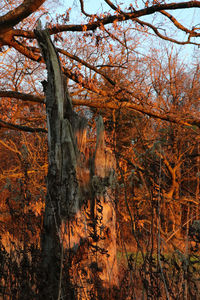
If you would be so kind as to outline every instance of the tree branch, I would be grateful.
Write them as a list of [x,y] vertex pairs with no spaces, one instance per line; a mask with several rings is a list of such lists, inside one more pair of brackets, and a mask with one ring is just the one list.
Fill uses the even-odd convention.
[[[155,5],[141,9],[137,11],[129,12],[123,12],[119,10],[119,13],[116,15],[108,15],[102,18],[99,18],[95,21],[91,21],[87,23],[83,24],[57,25],[49,29],[50,35],[65,31],[69,31],[76,32],[95,30],[103,25],[111,24],[115,22],[120,22],[130,20],[135,20],[140,17],[154,14],[156,12],[161,12],[167,10],[173,10],[189,8],[200,8],[200,1],[189,1],[185,2],[175,3],[161,4]],[[13,35],[19,36],[23,36],[29,38],[35,38],[35,34],[31,31],[15,30]],[[179,28],[181,30],[190,34],[190,37],[196,37],[200,36],[200,34],[193,29],[191,30],[187,29],[179,23]],[[159,33],[159,38],[168,38],[160,34],[157,28],[153,26],[152,28],[156,34]],[[176,27],[178,24],[176,21],[174,24]],[[106,1],[109,2],[111,1]],[[175,40],[170,40],[173,41]],[[148,24],[149,27],[149,23]]]
[[[123,108],[136,111],[154,118],[182,125],[189,126],[196,126],[200,129],[200,119],[192,118],[193,117],[188,118],[180,117],[178,118],[172,115],[168,114],[161,114],[144,107],[128,102],[123,102],[117,101],[117,99],[109,101],[104,98],[97,101],[91,100],[72,99],[73,106],[80,106],[80,105],[89,107],[98,108],[102,108],[113,109],[118,110]],[[9,97],[19,99],[25,101],[29,101],[33,102],[44,103],[44,96],[39,96],[22,93],[11,91],[0,91],[0,97]],[[16,125],[10,124],[0,120],[0,127],[4,127],[1,122],[4,122],[8,126],[18,126],[22,128],[26,128],[27,127]],[[28,131],[33,132],[39,130],[38,132],[47,132],[45,131],[40,131],[45,129],[32,129]],[[101,93],[105,96],[107,94]],[[98,93],[99,95],[99,90]],[[15,128],[10,128],[13,129]]]
[[115,11],[117,11],[118,8],[109,0],[104,0],[104,2],[105,2]]
[[45,1],[46,0],[24,0],[23,3],[16,8],[11,11],[10,11],[5,15],[0,17],[0,34],[4,33],[7,31],[8,31],[14,26],[19,23],[24,19],[37,10]]
[[200,129],[200,119],[192,118],[185,118],[181,119],[181,117],[177,117],[173,115],[167,114],[161,114],[144,107],[128,102],[111,101],[107,101],[104,99],[96,101],[88,100],[86,100],[72,99],[73,105],[81,105],[89,107],[100,108],[107,108],[118,110],[123,108],[133,110],[149,116],[153,118],[162,120],[177,124],[188,126],[196,126]]
[[[135,21],[141,25],[144,26],[146,26],[152,29],[157,36],[164,40],[171,41],[169,42],[175,43],[180,45],[191,44],[195,45],[199,45],[199,43],[195,43],[190,41],[190,39],[193,35],[191,30],[187,29],[188,33],[190,33],[188,37],[187,41],[179,41],[175,39],[168,37],[160,33],[160,32],[157,27],[156,27],[149,23],[144,21],[139,20],[141,19],[135,18]],[[198,36],[196,34],[196,32],[194,36]],[[200,37],[200,34],[198,34],[199,35]]]
[[28,94],[18,92],[14,91],[6,91],[0,90],[0,97],[6,97],[13,98],[25,101],[41,103],[44,103],[45,102],[45,98],[44,96],[40,96]]
[[183,31],[185,31],[185,32],[190,34],[191,32],[190,30],[185,27],[180,23],[176,20],[176,18],[172,16],[172,15],[167,12],[163,10],[164,11],[160,11],[160,13],[167,17],[177,28]]
[[75,82],[79,84],[86,89],[94,93],[95,93],[99,94],[97,95],[108,96],[107,92],[103,90],[98,88],[96,84],[92,79],[90,80],[86,78],[83,78],[82,74],[77,72],[73,72],[69,69],[68,68],[64,68],[63,71],[66,76]]
[[20,131],[31,132],[40,132],[47,133],[47,130],[43,128],[30,128],[32,127],[18,125],[7,122],[4,121],[0,119],[0,129],[2,128],[7,129]]
[[17,41],[13,40],[11,40],[8,45],[14,47],[16,50],[30,59],[38,62],[42,62],[43,60],[42,56],[40,54],[36,54],[36,55],[32,52],[33,51],[28,48],[30,47],[27,47]]
[[79,0],[81,8],[81,12],[86,16],[91,18],[92,16],[93,18],[93,15],[86,13],[85,9],[84,8],[84,4],[83,0]]
[[76,62],[80,62],[81,64],[94,71],[102,76],[110,83],[114,86],[116,84],[115,81],[114,81],[109,77],[97,68],[95,66],[91,65],[82,59],[80,58],[75,55],[73,55],[65,50],[58,48],[56,48],[58,52],[63,54],[72,59],[78,61]]

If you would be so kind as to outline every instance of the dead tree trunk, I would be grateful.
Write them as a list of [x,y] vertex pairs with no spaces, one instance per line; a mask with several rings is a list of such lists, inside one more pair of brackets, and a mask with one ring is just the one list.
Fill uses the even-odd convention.
[[[71,124],[75,116],[73,113],[71,102],[65,89],[64,78],[62,74],[59,59],[56,51],[52,43],[47,30],[36,30],[35,33],[44,59],[47,67],[48,75],[47,84],[45,90],[48,133],[49,164],[47,180],[47,192],[42,237],[42,282],[40,286],[40,299],[58,299],[62,288],[60,281],[62,272],[62,246],[60,232],[60,228],[63,216],[68,218],[77,213],[80,199],[79,190],[76,174],[76,161],[77,151],[72,130]],[[65,299],[74,299],[73,290],[70,289],[69,278],[68,279],[68,295],[65,295]]]
[[[78,116],[73,110],[70,98],[67,91],[66,81],[62,73],[58,55],[47,31],[38,28],[35,32],[48,72],[48,79],[45,85],[47,121],[48,130],[49,164],[47,180],[47,190],[41,247],[42,247],[41,277],[39,299],[81,299],[73,287],[73,280],[70,279],[72,264],[70,249],[80,249],[83,242],[87,240],[88,252],[84,261],[85,265],[97,268],[101,274],[98,278],[106,285],[116,283],[117,270],[116,255],[115,218],[114,208],[110,200],[111,196],[110,189],[112,183],[114,164],[111,152],[106,152],[103,123],[100,117],[97,130],[97,142],[94,151],[90,151],[90,157],[86,149],[86,120]],[[84,229],[81,224],[72,230],[77,233],[71,234],[71,229],[78,220],[82,222],[81,212],[85,210],[89,212],[84,223]],[[94,252],[106,248],[106,255],[102,256],[104,251],[99,251],[99,260],[94,260],[92,256]],[[98,213],[101,212],[102,216],[98,222]],[[100,227],[96,226],[99,221]]]

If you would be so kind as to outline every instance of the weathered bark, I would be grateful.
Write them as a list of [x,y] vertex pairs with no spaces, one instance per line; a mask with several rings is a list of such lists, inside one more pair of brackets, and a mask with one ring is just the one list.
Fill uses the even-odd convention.
[[[87,274],[85,281],[90,280],[91,284],[84,287],[91,293],[92,289],[95,294],[102,292],[102,287],[108,288],[109,284],[117,284],[116,240],[115,229],[115,213],[111,195],[111,188],[113,181],[113,171],[116,166],[111,152],[107,150],[105,145],[103,119],[100,117],[97,123],[97,138],[96,147],[88,152],[86,136],[86,120],[76,114],[73,110],[70,98],[68,94],[64,77],[62,73],[58,56],[47,30],[42,30],[38,28],[35,32],[44,59],[47,67],[48,75],[47,84],[45,88],[48,134],[49,160],[49,166],[47,180],[47,193],[42,238],[42,253],[40,293],[39,298],[44,299],[71,299],[76,298],[83,299],[83,295],[78,288],[75,296],[75,291],[72,287],[73,282],[69,275],[77,271],[78,279],[82,269],[73,266],[73,262],[77,259],[78,253],[85,247],[86,256],[81,256],[80,266],[85,268]],[[76,278],[76,284],[80,285],[82,281],[78,283]],[[73,249],[74,256],[70,255]]]
[[[116,219],[112,187],[114,186],[115,180],[114,172],[115,168],[115,159],[110,150],[106,148],[104,134],[104,127],[101,115],[97,122],[97,139],[96,143],[90,151],[90,155],[88,155],[88,148],[84,147],[82,152],[84,160],[80,158],[77,170],[84,205],[76,215],[75,219],[70,222],[71,229],[70,242],[70,246],[73,250],[72,269],[71,274],[73,281],[78,286],[77,293],[77,299],[93,299],[92,295],[100,299],[107,299],[109,296],[109,289],[114,286],[118,286],[118,273],[116,255]],[[87,140],[84,144],[87,145]]]
[[[59,59],[49,36],[48,31],[36,30],[36,35],[47,67],[48,75],[48,80],[46,90],[46,104],[48,131],[49,165],[47,180],[47,193],[42,238],[42,275],[43,281],[40,290],[40,295],[41,299],[47,298],[50,299],[57,299],[61,289],[60,280],[60,276],[62,269],[62,243],[60,233],[60,228],[63,217],[70,218],[75,215],[79,208],[80,196],[78,184],[76,176],[76,161],[77,151],[72,130],[71,123],[75,115],[72,110],[72,105],[64,86],[64,78],[61,71]],[[68,284],[68,294],[65,299],[73,299],[74,295],[70,290],[70,284]],[[69,282],[69,277],[67,281]]]

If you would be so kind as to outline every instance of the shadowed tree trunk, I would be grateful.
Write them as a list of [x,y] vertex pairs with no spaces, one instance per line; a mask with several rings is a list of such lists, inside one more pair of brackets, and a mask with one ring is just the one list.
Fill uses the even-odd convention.
[[[39,293],[39,299],[81,299],[88,298],[92,293],[102,298],[102,287],[107,288],[111,285],[117,285],[116,239],[115,228],[115,212],[111,195],[114,175],[115,162],[111,152],[105,146],[103,121],[100,116],[97,122],[97,142],[93,150],[88,151],[86,137],[87,123],[85,119],[77,115],[73,110],[66,86],[66,81],[62,73],[58,55],[47,31],[38,27],[35,32],[48,72],[48,78],[44,85],[46,100],[47,123],[48,129],[49,164],[47,180],[47,190],[43,228],[41,243],[42,251],[41,273]],[[74,289],[74,280],[78,286],[89,279],[91,284],[84,287],[85,297],[78,288]],[[79,265],[86,270],[80,281],[80,268],[74,263],[79,255],[80,262]],[[80,255],[84,248],[85,255]],[[78,276],[73,277],[74,273]],[[70,254],[73,249],[73,255]]]

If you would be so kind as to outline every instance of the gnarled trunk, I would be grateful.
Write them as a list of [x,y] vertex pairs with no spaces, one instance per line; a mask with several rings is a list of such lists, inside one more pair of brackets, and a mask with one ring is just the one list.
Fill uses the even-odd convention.
[[[47,180],[47,191],[42,238],[42,254],[40,292],[40,299],[72,299],[77,298],[81,299],[88,298],[91,292],[97,294],[104,288],[117,283],[116,241],[115,228],[115,212],[112,197],[113,172],[115,168],[115,164],[112,154],[105,146],[103,122],[101,116],[97,123],[97,142],[93,150],[88,151],[87,146],[86,133],[87,127],[85,119],[77,115],[73,110],[70,98],[67,91],[66,81],[62,73],[58,56],[47,30],[42,30],[38,28],[35,32],[48,72],[48,79],[45,85],[49,156],[49,166]],[[72,273],[78,285],[86,283],[82,289],[77,288],[75,293],[72,277]],[[75,261],[79,260],[78,267]]]

